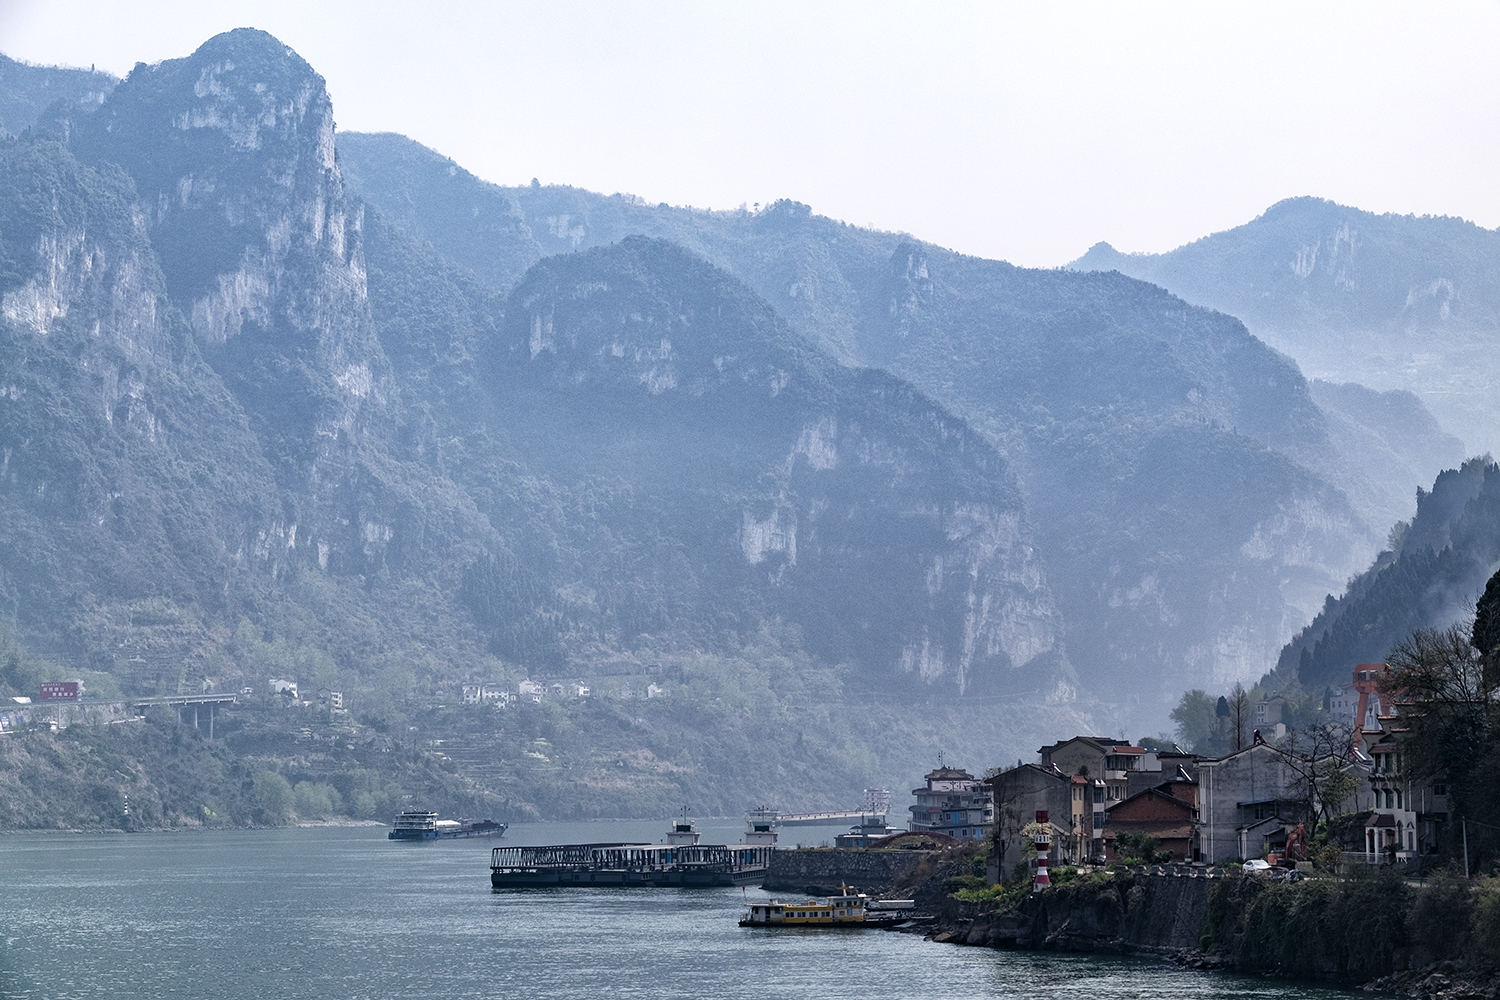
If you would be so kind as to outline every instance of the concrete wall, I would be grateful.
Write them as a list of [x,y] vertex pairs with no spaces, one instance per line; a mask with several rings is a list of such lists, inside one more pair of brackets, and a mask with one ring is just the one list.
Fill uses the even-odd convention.
[[834,889],[846,883],[859,891],[875,895],[889,893],[896,877],[914,867],[929,855],[924,851],[864,851],[837,849],[778,850],[773,853],[764,888],[774,891],[802,893],[810,887]]

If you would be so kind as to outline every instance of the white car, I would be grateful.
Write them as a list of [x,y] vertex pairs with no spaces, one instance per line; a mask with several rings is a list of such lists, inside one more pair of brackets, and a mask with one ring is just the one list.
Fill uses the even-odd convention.
[[1272,867],[1265,859],[1252,859],[1243,863],[1243,869],[1247,872],[1260,872],[1269,871]]

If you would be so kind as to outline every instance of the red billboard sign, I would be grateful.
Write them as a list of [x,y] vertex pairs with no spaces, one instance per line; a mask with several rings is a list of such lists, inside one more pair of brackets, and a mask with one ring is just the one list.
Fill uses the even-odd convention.
[[40,683],[39,701],[78,701],[80,692],[78,681],[53,681]]

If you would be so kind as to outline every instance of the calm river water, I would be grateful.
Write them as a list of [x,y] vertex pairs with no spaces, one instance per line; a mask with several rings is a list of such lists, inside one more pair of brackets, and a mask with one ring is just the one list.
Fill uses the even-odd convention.
[[[968,949],[883,931],[791,933],[737,927],[743,901],[766,896],[758,890],[537,890],[494,893],[488,883],[488,849],[495,844],[661,839],[666,823],[530,824],[513,828],[503,840],[409,844],[387,842],[384,828],[367,827],[124,835],[20,835],[0,837],[0,998],[152,997],[201,998],[657,998],[1024,998],[1330,998],[1347,994],[1181,969],[1155,961]],[[701,823],[707,843],[738,839],[742,824]]]

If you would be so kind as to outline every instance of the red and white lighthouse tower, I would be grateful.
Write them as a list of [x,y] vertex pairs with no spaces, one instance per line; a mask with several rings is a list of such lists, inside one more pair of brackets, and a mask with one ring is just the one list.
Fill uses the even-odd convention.
[[1049,858],[1050,836],[1048,828],[1049,813],[1045,810],[1038,810],[1035,815],[1038,828],[1035,838],[1036,860],[1037,865],[1033,886],[1034,893],[1050,887],[1049,866]]

